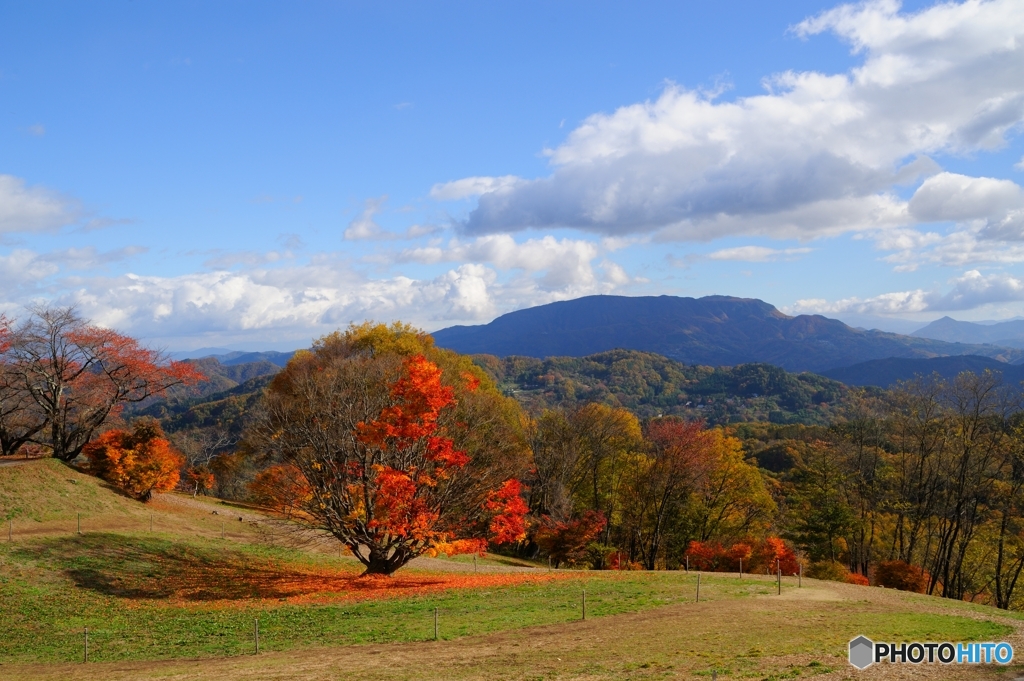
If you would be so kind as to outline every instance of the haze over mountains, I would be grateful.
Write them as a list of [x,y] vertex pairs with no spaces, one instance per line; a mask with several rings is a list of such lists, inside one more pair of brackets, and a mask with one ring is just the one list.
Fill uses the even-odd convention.
[[450,327],[433,333],[437,345],[468,354],[516,355],[541,358],[555,356],[580,357],[619,348],[653,352],[687,364],[726,366],[760,362],[772,364],[793,371],[819,372],[890,357],[924,359],[943,356],[975,355],[1012,363],[1024,361],[1024,351],[990,344],[967,343],[853,328],[840,321],[817,315],[788,316],[761,300],[719,296],[696,298],[668,296],[648,297],[590,296],[507,313],[486,325]]
[[1000,322],[983,323],[959,321],[945,316],[912,333],[912,336],[954,342],[979,344],[984,343],[1024,349],[1024,319],[1016,319]]

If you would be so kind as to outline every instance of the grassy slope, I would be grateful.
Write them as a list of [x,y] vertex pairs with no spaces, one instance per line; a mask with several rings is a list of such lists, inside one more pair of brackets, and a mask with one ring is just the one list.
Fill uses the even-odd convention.
[[[251,524],[236,522],[223,540],[218,529],[229,509],[211,502],[194,507],[157,502],[155,509],[140,505],[52,461],[0,469],[0,511],[8,516],[20,508],[14,544],[0,543],[0,678],[138,678],[147,674],[172,675],[186,669],[173,659],[242,656],[252,652],[252,619],[260,617],[262,656],[255,667],[250,656],[203,662],[208,678],[336,678],[356,663],[365,666],[361,678],[585,678],[660,677],[707,672],[712,666],[742,678],[791,678],[845,670],[842,654],[846,640],[860,633],[882,639],[994,640],[1016,635],[1017,617],[986,608],[877,589],[807,582],[802,590],[788,580],[780,598],[769,580],[704,574],[699,605],[693,602],[696,575],[673,573],[573,573],[537,583],[431,592],[370,600],[353,600],[309,591],[308,576],[346,579],[356,571],[352,560],[321,552],[267,546]],[[91,657],[100,667],[63,666],[81,658],[82,627],[90,627]],[[438,608],[443,642],[423,644],[433,636],[433,609]],[[69,524],[81,508],[87,530],[79,537]],[[587,590],[588,622],[579,623],[582,589]],[[429,574],[405,569],[408,578],[429,579]],[[145,521],[152,512],[158,519],[151,534]],[[130,660],[162,660],[168,662],[131,665]],[[451,565],[467,575],[466,559]],[[315,657],[300,652],[315,647]]]

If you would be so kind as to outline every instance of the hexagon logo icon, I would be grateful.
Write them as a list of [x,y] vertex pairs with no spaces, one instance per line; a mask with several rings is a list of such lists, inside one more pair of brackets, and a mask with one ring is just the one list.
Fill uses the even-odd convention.
[[870,666],[874,661],[873,649],[874,645],[871,640],[862,635],[849,641],[849,660],[850,664],[860,670],[862,670]]

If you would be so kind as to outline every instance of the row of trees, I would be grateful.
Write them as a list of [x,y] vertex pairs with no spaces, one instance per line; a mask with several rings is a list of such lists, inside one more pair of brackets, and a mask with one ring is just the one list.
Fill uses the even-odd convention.
[[1007,609],[1021,597],[1017,586],[1024,566],[1024,415],[1019,408],[1020,390],[1004,385],[996,374],[964,373],[949,381],[934,376],[909,382],[880,397],[862,402],[848,417],[802,448],[799,465],[783,478],[788,492],[784,519],[793,539],[815,559],[839,559],[860,575],[874,574],[879,565],[898,563],[922,575],[921,589],[955,599],[982,599]]
[[623,557],[648,569],[682,566],[692,542],[734,543],[753,535],[762,535],[769,530],[777,510],[767,482],[755,465],[746,462],[740,442],[722,431],[706,429],[702,424],[673,417],[653,419],[643,424],[629,411],[592,403],[574,410],[549,410],[529,424],[533,466],[525,480],[530,508],[545,538],[557,527],[574,528],[584,519],[603,528],[594,538],[603,546],[592,546],[588,561],[601,568],[608,556]]

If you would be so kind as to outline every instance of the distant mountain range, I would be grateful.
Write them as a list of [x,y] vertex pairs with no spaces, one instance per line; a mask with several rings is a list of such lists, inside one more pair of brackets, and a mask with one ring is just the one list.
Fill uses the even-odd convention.
[[169,353],[173,360],[199,360],[211,358],[216,359],[221,365],[230,366],[263,361],[272,363],[283,368],[296,351],[287,352],[267,351],[256,352],[234,351],[224,348],[210,347],[190,351]]
[[943,378],[950,379],[963,372],[971,372],[979,374],[989,370],[1002,375],[1003,383],[1018,384],[1024,381],[1024,366],[1007,364],[988,357],[967,355],[963,356],[937,357],[928,359],[910,358],[889,358],[872,360],[847,367],[823,371],[822,375],[850,386],[875,386],[885,388],[891,387],[899,381],[907,381],[919,376],[926,377],[936,373]]
[[952,342],[969,343],[987,343],[1007,347],[1024,348],[1024,320],[1020,319],[993,323],[981,323],[958,321],[945,316],[912,333],[912,336]]
[[719,296],[696,298],[667,296],[649,297],[593,296],[549,304],[505,314],[486,325],[449,327],[433,333],[437,345],[468,354],[488,354],[504,357],[514,355],[539,358],[557,356],[580,357],[616,349],[638,350],[660,354],[683,363],[716,366],[733,366],[750,363],[769,363],[791,371],[823,372],[868,361],[893,357],[924,359],[941,356],[976,355],[1010,363],[1024,361],[1024,352],[1018,349],[982,344],[971,344],[852,328],[843,322],[818,315],[788,316],[761,300]]

